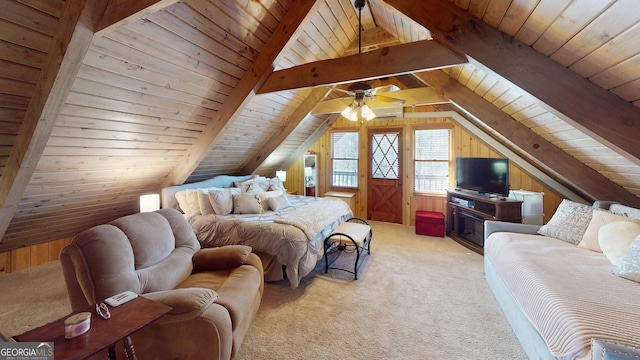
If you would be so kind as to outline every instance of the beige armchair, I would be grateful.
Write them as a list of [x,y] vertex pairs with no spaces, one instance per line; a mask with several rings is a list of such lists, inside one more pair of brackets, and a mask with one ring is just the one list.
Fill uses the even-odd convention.
[[110,223],[94,227],[79,234],[61,252],[60,259],[73,312],[77,311],[113,295],[128,290],[170,306],[174,309],[162,318],[132,335],[136,353],[143,359],[233,359],[260,305],[264,284],[261,260],[252,252],[250,247],[237,245],[215,248],[201,249],[193,230],[182,214],[172,209],[164,209],[155,212],[141,213],[120,218]]

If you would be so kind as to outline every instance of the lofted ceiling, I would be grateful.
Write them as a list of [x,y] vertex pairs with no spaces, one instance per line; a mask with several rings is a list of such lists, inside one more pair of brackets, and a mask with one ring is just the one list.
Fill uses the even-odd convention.
[[358,54],[358,15],[351,0],[189,0],[184,1],[64,0],[0,0],[0,201],[0,251],[74,235],[88,227],[138,211],[137,196],[165,186],[204,179],[222,173],[258,173],[268,175],[292,163],[335,121],[336,115],[310,115],[316,102],[339,95],[330,89],[357,80],[395,76],[407,87],[430,86],[450,102],[443,110],[454,109],[547,174],[590,200],[612,199],[640,206],[640,126],[640,3],[635,0],[368,0],[362,14],[362,54]]

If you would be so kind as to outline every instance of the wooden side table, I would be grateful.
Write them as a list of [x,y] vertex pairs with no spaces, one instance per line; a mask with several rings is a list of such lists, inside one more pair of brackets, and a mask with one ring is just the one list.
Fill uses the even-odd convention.
[[109,308],[111,315],[110,319],[105,320],[95,313],[95,305],[83,310],[92,313],[90,330],[86,333],[72,339],[64,339],[64,321],[68,316],[52,322],[14,337],[16,341],[25,342],[54,342],[54,358],[59,359],[84,359],[108,348],[109,359],[115,359],[115,344],[120,340],[124,340],[126,352],[130,360],[136,359],[130,335],[161,317],[173,308],[166,305],[140,296],[133,300],[114,308]]
[[355,213],[355,193],[347,192],[329,191],[324,194],[324,197],[331,197],[340,199],[347,203],[352,211]]

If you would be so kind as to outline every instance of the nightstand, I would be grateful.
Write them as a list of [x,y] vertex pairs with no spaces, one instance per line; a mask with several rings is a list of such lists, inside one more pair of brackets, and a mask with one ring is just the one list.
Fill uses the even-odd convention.
[[350,209],[355,213],[355,193],[347,192],[330,191],[325,193],[323,197],[328,197],[337,198],[347,203]]

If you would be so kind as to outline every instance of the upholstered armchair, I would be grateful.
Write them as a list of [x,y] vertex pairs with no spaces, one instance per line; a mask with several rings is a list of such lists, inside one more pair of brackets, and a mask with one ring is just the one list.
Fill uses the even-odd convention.
[[61,252],[60,259],[73,312],[80,310],[126,290],[173,307],[167,315],[132,335],[135,351],[142,359],[233,359],[260,305],[264,283],[262,264],[258,256],[252,253],[250,247],[238,245],[201,249],[193,230],[182,214],[174,209],[165,209],[154,212],[141,213],[123,217],[112,222],[94,227],[79,234]]

